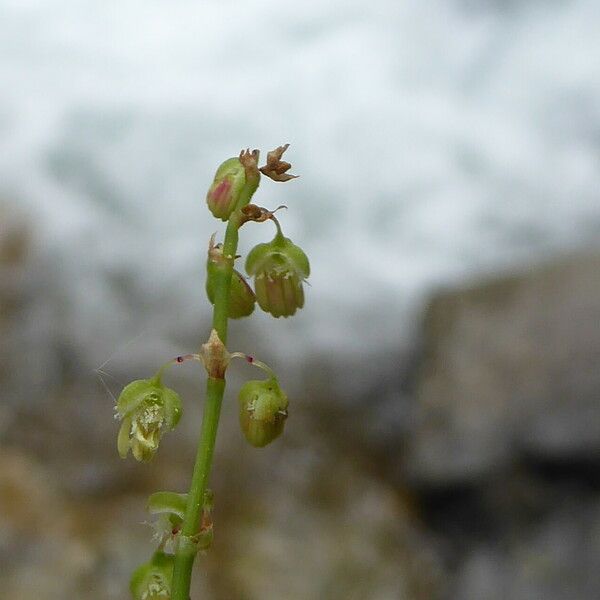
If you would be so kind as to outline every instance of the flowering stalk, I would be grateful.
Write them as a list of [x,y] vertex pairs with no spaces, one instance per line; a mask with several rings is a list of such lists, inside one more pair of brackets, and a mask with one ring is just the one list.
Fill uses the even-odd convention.
[[[275,181],[285,182],[296,177],[287,173],[292,165],[281,160],[286,144],[268,153],[266,166],[258,168],[259,151],[243,151],[237,159],[229,159],[220,166],[207,195],[208,208],[215,217],[228,222],[223,244],[215,244],[214,235],[210,242],[207,269],[207,294],[213,306],[212,332],[199,353],[180,356],[161,367],[152,379],[135,381],[124,389],[117,403],[117,415],[122,421],[118,442],[119,453],[124,458],[131,449],[136,460],[147,461],[155,455],[162,433],[175,427],[182,413],[180,400],[176,393],[163,386],[161,377],[169,366],[189,360],[201,360],[207,372],[206,396],[196,460],[188,493],[158,492],[151,496],[148,506],[151,513],[160,516],[155,528],[159,545],[151,560],[137,569],[131,584],[132,597],[137,600],[165,599],[188,600],[194,560],[197,553],[207,549],[212,541],[213,527],[211,515],[212,495],[207,488],[225,386],[225,374],[231,359],[241,357],[266,372],[269,379],[247,382],[241,389],[239,398],[240,422],[243,434],[252,446],[263,447],[281,434],[287,417],[288,400],[272,370],[263,363],[240,352],[230,354],[226,348],[229,318],[240,318],[252,314],[256,298],[261,309],[277,317],[293,315],[304,303],[302,283],[309,273],[308,260],[302,250],[283,237],[280,225],[271,211],[249,203],[259,184],[261,173]],[[261,244],[252,250],[246,265],[247,273],[255,277],[256,290],[252,290],[241,274],[234,270],[240,227],[248,222],[274,220],[278,234],[270,244]]]
[[[192,538],[198,532],[201,516],[201,505],[205,494],[213,456],[222,401],[225,389],[224,373],[220,378],[218,373],[209,372],[206,387],[206,399],[202,421],[201,432],[182,530],[182,539]],[[235,209],[229,217],[223,248],[224,266],[214,274],[214,304],[212,325],[223,345],[227,343],[227,335],[231,283],[233,272],[233,262],[236,255],[239,237],[238,232],[241,222],[239,210],[248,203],[259,185],[260,175],[256,165],[245,168],[246,180]],[[172,600],[188,600],[193,562],[195,558],[195,544],[180,543],[176,552],[172,586]]]

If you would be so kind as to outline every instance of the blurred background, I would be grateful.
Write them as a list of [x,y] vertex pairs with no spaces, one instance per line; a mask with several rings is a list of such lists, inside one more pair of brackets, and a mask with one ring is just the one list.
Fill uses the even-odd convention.
[[[229,380],[211,483],[215,496],[215,546],[196,566],[194,598],[209,600],[537,600],[584,600],[600,598],[600,11],[596,0],[338,0],[322,1],[0,0],[0,588],[6,598],[54,600],[67,598],[126,599],[129,575],[152,551],[144,499],[156,489],[187,490],[201,414],[204,375],[187,363],[167,377],[184,397],[186,415],[177,432],[165,436],[155,462],[143,466],[117,458],[113,398],[129,380],[150,376],[165,360],[196,349],[207,338],[211,312],[203,291],[208,237],[223,226],[207,212],[204,197],[218,163],[247,147],[268,150],[290,141],[287,157],[300,179],[283,184],[264,179],[255,200],[264,207],[290,206],[279,214],[285,233],[306,250],[313,267],[305,308],[292,319],[272,319],[262,312],[231,325],[229,348],[255,354],[275,368],[292,401],[285,436],[261,451],[246,445],[238,429],[235,393],[256,372],[237,364]],[[248,225],[242,232],[241,253],[272,237],[273,225]]]

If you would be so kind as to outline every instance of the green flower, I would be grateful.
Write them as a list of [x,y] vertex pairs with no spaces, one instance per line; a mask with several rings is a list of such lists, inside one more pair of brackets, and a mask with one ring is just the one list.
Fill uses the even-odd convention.
[[158,551],[153,556],[150,562],[143,564],[134,571],[130,583],[130,589],[132,597],[136,600],[170,600],[171,596],[171,583],[174,564],[174,556]]
[[[150,514],[154,515],[158,518],[152,525],[155,532],[154,538],[158,541],[160,548],[175,551],[180,536],[187,503],[187,495],[173,492],[161,491],[152,494],[148,500],[147,509]],[[213,540],[213,526],[211,514],[213,505],[213,495],[210,490],[206,490],[203,503],[200,528],[198,533],[189,538],[196,551],[203,551],[209,548]]]
[[162,435],[166,429],[171,430],[176,426],[181,416],[182,408],[179,394],[163,385],[158,374],[150,379],[133,381],[124,388],[116,404],[117,417],[122,421],[118,436],[118,451],[121,458],[126,458],[130,449],[136,460],[141,461],[150,461],[157,450]]
[[239,393],[239,416],[241,428],[248,442],[255,447],[262,447],[270,443],[282,433],[287,416],[288,398],[280,388],[276,378],[272,377],[266,380],[254,380],[246,382],[242,387]]
[[274,239],[269,243],[259,244],[252,249],[246,260],[246,272],[255,278],[255,290],[256,298],[261,309],[276,317],[287,317],[295,314],[296,310],[303,307],[304,303],[303,281],[310,275],[310,266],[306,254],[278,231]]
[[161,491],[152,494],[148,499],[147,508],[148,512],[156,517],[156,521],[152,525],[154,532],[154,537],[158,542],[161,548],[165,548],[166,544],[175,540],[181,529],[185,513],[187,498],[187,494],[181,494],[173,492]]

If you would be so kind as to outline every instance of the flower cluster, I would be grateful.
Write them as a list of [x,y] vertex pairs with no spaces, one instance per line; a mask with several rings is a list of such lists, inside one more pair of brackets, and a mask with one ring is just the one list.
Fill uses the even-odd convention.
[[[239,272],[233,268],[229,298],[229,318],[240,318],[252,314],[256,300],[261,309],[275,317],[288,317],[304,306],[304,293],[303,284],[310,274],[309,260],[304,252],[282,233],[280,224],[271,211],[242,202],[243,187],[238,184],[245,176],[247,168],[240,159],[228,159],[219,167],[207,197],[207,203],[214,216],[224,219],[228,218],[239,208],[241,223],[252,221],[257,222],[272,220],[277,228],[277,234],[271,242],[259,244],[250,251],[246,260],[245,269],[248,275],[254,278],[254,292]],[[213,237],[209,246],[206,289],[209,300],[214,304],[214,291],[219,272],[231,268],[235,257],[223,256],[222,244],[215,244]],[[296,177],[287,173],[292,165],[280,159],[289,145],[284,145],[268,153],[267,164],[259,169],[261,173],[278,182],[288,181]],[[258,155],[248,154],[255,161]]]
[[[238,399],[240,428],[248,443],[255,447],[264,447],[281,435],[288,415],[288,400],[272,370],[265,364],[239,352],[229,353],[226,347],[228,320],[249,317],[257,306],[275,318],[292,316],[305,305],[304,284],[310,273],[309,261],[304,251],[283,234],[281,226],[274,214],[280,207],[272,210],[250,203],[263,175],[276,182],[287,182],[297,177],[289,173],[292,165],[281,158],[288,147],[287,143],[268,153],[266,164],[259,168],[259,150],[244,150],[236,157],[225,160],[218,168],[206,196],[207,207],[214,217],[228,223],[223,243],[216,243],[216,233],[210,238],[206,268],[206,294],[213,307],[213,319],[210,337],[197,354],[185,354],[167,363],[152,378],[133,381],[123,389],[116,404],[116,415],[121,421],[117,442],[118,454],[125,459],[130,452],[136,460],[146,462],[155,456],[164,433],[175,428],[181,418],[182,404],[179,395],[162,383],[163,372],[169,366],[192,360],[200,361],[208,372],[207,391],[201,443],[189,493],[157,492],[149,497],[147,509],[156,519],[153,524],[156,549],[150,561],[140,566],[132,576],[130,590],[134,600],[188,600],[192,565],[195,554],[209,548],[213,540],[212,495],[206,488],[215,440],[220,408],[225,388],[225,375],[232,358],[242,358],[267,373],[267,379],[247,381],[240,389]],[[277,232],[270,242],[257,244],[244,260],[247,277],[235,268],[239,231],[245,223],[261,224],[267,221],[274,223]]]

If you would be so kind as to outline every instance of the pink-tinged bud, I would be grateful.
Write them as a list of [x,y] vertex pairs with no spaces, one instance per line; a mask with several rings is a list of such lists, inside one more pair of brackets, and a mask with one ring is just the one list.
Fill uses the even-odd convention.
[[217,170],[214,180],[207,194],[207,204],[212,214],[216,217],[224,221],[228,220],[231,214],[235,209],[246,180],[245,170],[239,158],[235,157],[227,160],[221,164]]
[[304,303],[303,281],[307,278],[310,272],[309,261],[304,252],[297,246],[278,232],[273,242],[260,244],[252,249],[246,260],[246,272],[255,278],[255,290],[256,298],[261,309],[276,317],[287,317],[295,314],[296,310],[303,307]]

